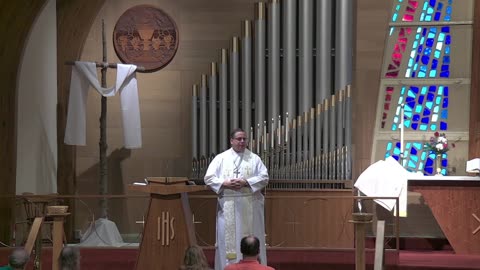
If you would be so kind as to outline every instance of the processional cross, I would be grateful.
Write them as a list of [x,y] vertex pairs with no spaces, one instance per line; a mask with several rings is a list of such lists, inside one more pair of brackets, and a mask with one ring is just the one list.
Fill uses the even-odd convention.
[[[103,196],[100,200],[99,204],[101,212],[100,211],[100,216],[104,218],[108,218],[108,201],[106,196],[108,192],[108,173],[107,152],[108,146],[106,140],[106,125],[107,103],[107,98],[102,95],[101,100],[101,112],[99,120],[100,124],[99,156],[100,169],[99,186],[99,194]],[[117,68],[117,63],[107,63],[107,48],[106,43],[105,26],[103,18],[102,20],[102,62],[97,62],[95,63],[97,67],[101,67],[101,87],[106,88],[107,86],[106,74],[108,68]],[[143,71],[146,69],[143,67],[137,66],[136,71]],[[69,65],[75,65],[75,61],[67,61],[66,64]]]

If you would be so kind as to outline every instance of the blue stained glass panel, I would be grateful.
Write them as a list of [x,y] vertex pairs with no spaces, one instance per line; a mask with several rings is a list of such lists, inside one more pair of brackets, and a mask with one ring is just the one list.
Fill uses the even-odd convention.
[[441,113],[441,118],[444,119],[448,119],[448,110],[443,110]]
[[446,159],[442,159],[441,162],[442,167],[447,167],[448,165],[448,160]]
[[432,166],[434,162],[433,161],[432,159],[428,158],[426,161],[426,166]]
[[445,34],[444,33],[440,33],[438,37],[437,42],[443,42],[445,38]]
[[432,38],[427,38],[426,46],[428,47],[432,47],[434,43],[434,39]]
[[424,99],[424,95],[420,95],[418,99],[418,104],[423,104]]
[[442,108],[448,108],[448,98],[444,98],[443,101]]
[[440,130],[447,130],[448,124],[445,122],[441,121],[440,124]]
[[416,162],[414,162],[414,161],[410,159],[408,162],[408,167],[415,169],[416,167]]
[[429,116],[431,113],[430,109],[426,108],[424,108],[423,115],[425,116]]
[[437,8],[438,12],[439,10],[440,12],[443,7],[443,3],[441,2],[439,2]]
[[427,124],[429,123],[429,118],[427,117],[423,117],[421,120],[422,123]]
[[446,13],[451,15],[452,9],[451,5],[450,7],[449,5],[446,9]]
[[436,69],[438,64],[438,60],[437,59],[433,59],[432,62],[431,68],[434,69]]
[[447,35],[445,40],[445,44],[448,45],[452,44],[451,43],[451,36],[449,35]]
[[416,105],[415,110],[416,113],[421,113],[423,109],[424,108],[420,105]]
[[425,55],[423,55],[422,58],[422,63],[426,65],[429,63],[429,56]]
[[412,123],[412,128],[413,130],[417,130],[418,126],[418,123]]

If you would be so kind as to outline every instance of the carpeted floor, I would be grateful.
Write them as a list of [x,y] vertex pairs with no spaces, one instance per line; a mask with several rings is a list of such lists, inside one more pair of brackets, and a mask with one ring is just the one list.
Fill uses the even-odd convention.
[[[293,270],[297,269],[308,270],[328,270],[332,269],[339,270],[355,270],[355,256],[353,250],[297,249],[272,248],[267,251],[269,265],[278,270]],[[425,250],[413,251],[400,251],[397,257],[396,250],[387,250],[385,257],[386,270],[408,270],[417,269],[428,270],[439,269],[460,270],[480,269],[480,255],[458,255],[449,250],[441,251],[429,251]],[[88,270],[112,269],[119,270],[134,270],[136,258],[139,251],[135,248],[81,248],[81,270]],[[44,248],[42,255],[42,270],[47,270],[51,269],[51,248]],[[11,251],[11,248],[0,248],[0,265],[7,264],[7,258]],[[373,250],[368,250],[366,255],[367,269],[373,269]],[[214,254],[214,250],[206,248],[205,253],[210,263],[213,267]],[[28,269],[33,269],[31,261]],[[161,261],[158,269],[161,269]]]

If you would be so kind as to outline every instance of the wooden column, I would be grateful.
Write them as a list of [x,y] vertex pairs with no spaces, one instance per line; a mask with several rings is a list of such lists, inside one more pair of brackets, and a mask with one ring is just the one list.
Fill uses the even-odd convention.
[[355,228],[355,270],[366,270],[365,259],[365,238],[367,225],[372,222],[373,215],[370,213],[352,213],[352,219],[350,222],[354,224]]
[[63,247],[64,233],[64,227],[65,217],[71,214],[67,213],[63,213],[65,214],[59,214],[49,215],[47,216],[53,217],[53,233],[52,231],[53,238],[52,261],[52,270],[58,270],[60,269],[59,264],[59,260],[61,252]]

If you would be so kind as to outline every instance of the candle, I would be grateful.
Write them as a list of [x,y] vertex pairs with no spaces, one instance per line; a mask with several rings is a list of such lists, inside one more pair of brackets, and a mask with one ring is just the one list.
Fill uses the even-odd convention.
[[261,139],[260,131],[261,133],[260,129],[260,125],[258,122],[257,127],[256,142],[257,146],[256,149],[257,151],[255,152],[260,153],[260,137]]
[[400,111],[400,158],[402,166],[403,166],[404,148],[404,105],[403,103],[399,106],[401,106]]
[[274,130],[275,122],[274,118],[272,118],[271,127],[271,132],[270,130],[271,138],[271,147],[273,150],[274,146]]
[[279,115],[278,118],[277,134],[277,142],[279,146],[281,142],[280,143],[281,139],[281,115]]
[[263,139],[264,149],[262,150],[266,151],[267,147],[267,135],[266,126],[267,124],[265,120],[264,123],[263,128],[264,130],[263,135]]
[[288,138],[289,124],[289,116],[288,112],[286,112],[285,125],[285,140],[286,144],[288,142]]

